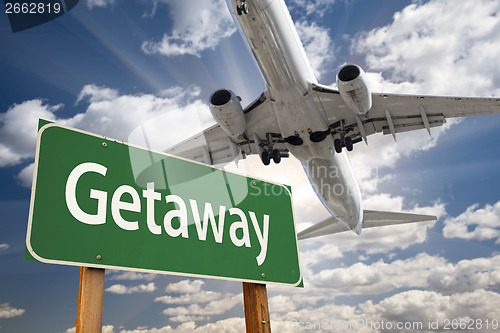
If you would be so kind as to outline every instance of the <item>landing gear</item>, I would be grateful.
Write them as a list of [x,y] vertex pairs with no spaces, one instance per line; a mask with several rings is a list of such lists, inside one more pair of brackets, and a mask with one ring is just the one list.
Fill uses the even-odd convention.
[[[261,159],[262,163],[266,166],[270,164],[271,160],[276,164],[279,164],[283,158],[289,157],[289,153],[288,149],[283,148],[282,144],[287,141],[282,138],[281,134],[277,133],[266,133],[266,139],[260,139],[255,133],[254,140],[255,147]],[[299,136],[294,137],[297,141],[301,140]],[[275,148],[275,145],[279,145],[277,146],[282,148]]]
[[279,164],[281,161],[281,154],[279,150],[277,149],[275,149],[271,151],[263,151],[261,154],[261,159],[263,164],[267,166],[268,165],[270,164],[271,158],[275,164]]
[[350,152],[351,151],[353,150],[353,141],[351,137],[345,135],[349,131],[345,129],[343,120],[341,120],[339,126],[340,124],[340,128],[338,132],[337,132],[340,136],[340,138],[338,138],[334,139],[334,148],[336,153],[341,153],[343,147],[346,147],[346,150]]
[[279,164],[281,161],[281,154],[279,150],[275,149],[272,152],[272,158],[275,164]]
[[353,143],[351,137],[347,137],[344,139],[344,143],[346,148],[349,152],[353,150]]
[[263,151],[261,155],[261,159],[264,165],[266,166],[270,164],[270,159],[271,159],[270,155],[268,151]]
[[336,153],[341,153],[343,147],[346,147],[347,151],[349,151],[349,152],[353,150],[353,142],[351,138],[349,137],[345,137],[343,141],[343,143],[341,139],[335,139],[334,142],[334,146]]
[[337,153],[341,153],[342,151],[342,143],[340,139],[336,139],[334,140],[334,144],[335,152]]
[[248,7],[245,2],[245,0],[242,0],[240,5],[237,5],[236,10],[237,10],[237,14],[240,15],[244,14],[248,14]]

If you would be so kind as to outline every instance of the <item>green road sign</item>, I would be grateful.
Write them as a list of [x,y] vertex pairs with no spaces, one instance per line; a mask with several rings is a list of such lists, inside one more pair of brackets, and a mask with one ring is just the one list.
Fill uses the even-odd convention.
[[290,190],[285,186],[247,177],[165,154],[147,150],[115,140],[48,122],[39,130],[26,245],[31,256],[41,262],[71,265],[242,280],[250,282],[299,285],[301,278]]

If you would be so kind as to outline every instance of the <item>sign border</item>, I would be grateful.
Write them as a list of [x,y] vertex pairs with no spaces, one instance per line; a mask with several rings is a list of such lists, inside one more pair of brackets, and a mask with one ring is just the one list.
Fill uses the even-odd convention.
[[250,177],[241,173],[230,171],[229,172],[237,175],[273,184],[284,188],[289,194],[291,203],[293,222],[293,228],[295,236],[295,241],[297,253],[297,260],[299,271],[299,278],[297,282],[293,283],[286,283],[263,280],[256,280],[200,274],[173,272],[160,270],[136,268],[100,264],[82,263],[71,261],[48,259],[39,256],[33,249],[30,242],[31,240],[32,222],[33,216],[34,200],[36,193],[36,185],[38,173],[38,167],[41,137],[44,131],[51,127],[57,127],[111,141],[166,156],[171,157],[223,171],[226,171],[220,168],[166,153],[144,148],[140,146],[93,133],[52,122],[39,119],[39,129],[37,135],[36,149],[30,203],[26,240],[26,248],[30,255],[38,262],[71,266],[88,267],[106,269],[110,269],[157,274],[181,276],[244,282],[263,284],[261,283],[280,285],[300,287],[302,286],[303,279],[300,261],[299,251],[295,220],[291,190],[285,185],[255,177]]

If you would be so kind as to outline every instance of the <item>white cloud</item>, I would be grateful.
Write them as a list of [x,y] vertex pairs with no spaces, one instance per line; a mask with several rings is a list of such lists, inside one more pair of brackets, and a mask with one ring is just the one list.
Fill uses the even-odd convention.
[[[490,305],[499,303],[500,294],[485,289],[498,289],[500,285],[500,255],[489,258],[479,258],[451,263],[443,257],[420,254],[412,258],[390,262],[378,261],[371,264],[358,263],[350,266],[319,271],[313,276],[306,278],[306,289],[288,288],[269,286],[269,293],[272,294],[279,289],[283,294],[269,297],[272,328],[281,332],[290,332],[298,330],[297,322],[322,322],[327,319],[330,325],[333,319],[336,323],[360,320],[365,326],[367,322],[424,322],[439,320],[442,328],[444,318],[468,319],[473,318],[498,318],[498,310]],[[242,302],[241,295],[228,294],[214,301],[210,301],[204,306],[193,304],[186,307],[172,307],[162,311],[174,322],[184,322],[177,327],[145,328],[121,332],[151,333],[164,332],[232,332],[238,330],[233,326],[226,326],[229,322],[244,331],[244,322],[242,318],[229,318],[221,321],[200,326],[195,325],[195,321],[210,320],[210,316],[223,314]],[[339,305],[332,302],[333,298],[340,295],[367,295],[393,292],[402,289],[408,289],[382,299],[378,302],[368,301],[352,305]],[[180,283],[172,284],[171,291],[190,291],[194,297],[197,292],[203,292],[201,280],[184,280]],[[373,332],[367,327],[359,327],[358,332]]]
[[278,313],[279,312],[290,312],[295,310],[297,306],[296,305],[293,298],[289,296],[279,295],[275,296],[268,299],[269,311]]
[[429,287],[434,290],[447,293],[470,291],[478,289],[498,289],[500,286],[500,254],[489,258],[478,258],[470,260],[463,260],[455,264],[448,264],[437,267],[432,271],[428,278]]
[[[178,296],[167,295],[155,298],[155,302],[161,302],[167,304],[189,304],[189,306],[170,307],[164,310],[163,314],[170,316],[170,321],[179,322],[209,320],[211,315],[220,315],[225,313],[242,302],[242,295],[224,294],[218,292],[202,290],[202,286],[204,285],[204,281],[200,280],[183,280],[179,282],[167,285],[165,291],[171,293],[183,294]],[[201,303],[207,303],[202,306]]]
[[0,113],[0,167],[15,165],[34,156],[34,149],[37,133],[38,118],[42,118],[48,120],[54,120],[56,111],[62,108],[62,104],[52,106],[39,99],[35,99],[12,105],[5,113]]
[[155,298],[155,302],[161,302],[167,304],[187,304],[200,303],[204,303],[216,300],[222,295],[218,292],[201,290],[197,292],[184,294],[179,296],[170,296],[168,295]]
[[299,21],[294,24],[304,46],[308,58],[317,78],[319,79],[325,70],[327,64],[334,60],[332,56],[333,52],[333,44],[330,38],[328,29],[321,27],[314,23],[310,23],[306,21]]
[[183,315],[180,315],[172,317],[169,319],[174,322],[187,322],[204,321],[209,320],[210,317],[199,316]]
[[[482,318],[484,324],[487,318],[491,324],[491,319],[497,319],[500,315],[500,310],[496,307],[490,305],[500,303],[500,294],[491,291],[479,290],[471,292],[455,294],[449,296],[430,291],[411,290],[387,298],[375,304],[371,301],[359,305],[360,308],[367,320],[374,319],[378,321],[405,322],[422,322],[423,328],[430,332],[434,332],[437,330],[429,329],[429,320],[433,322],[439,321],[439,330],[443,330],[445,321],[455,319],[464,321],[470,324],[469,319],[476,320]],[[480,331],[488,331],[484,325]],[[416,329],[413,331],[423,331]]]
[[2,244],[0,244],[0,251],[5,250],[7,250],[10,246],[8,244],[4,243]]
[[272,314],[271,321],[272,330],[282,332],[313,331],[327,330],[345,332],[351,331],[356,332],[368,332],[361,327],[350,330],[340,330],[335,325],[330,328],[329,326],[324,326],[333,321],[337,323],[354,321],[355,322],[363,316],[355,306],[341,305],[331,304],[321,305],[323,306],[308,307],[298,310],[289,312],[282,315]]
[[114,327],[111,325],[104,325],[102,328],[102,333],[114,333]]
[[356,52],[365,56],[370,71],[382,71],[391,81],[407,86],[411,85],[421,93],[461,95],[472,96],[499,95],[500,72],[495,62],[500,51],[500,37],[497,32],[500,28],[500,5],[499,1],[481,0],[472,0],[462,1],[458,7],[454,1],[446,0],[442,1],[431,1],[421,4],[420,2],[414,3],[394,15],[394,21],[389,25],[361,34],[354,46]]
[[109,5],[113,5],[115,2],[115,0],[86,0],[86,2],[88,9],[93,9],[91,8],[98,7],[103,8],[108,6]]
[[[102,333],[114,333],[114,327],[111,325],[104,325],[102,328]],[[74,327],[69,329],[68,329],[64,332],[67,333],[75,333],[76,331],[76,327]]]
[[406,94],[410,94],[412,93],[416,94],[423,93],[419,83],[407,81],[399,82],[395,82],[391,80],[383,78],[383,72],[366,72],[367,84],[372,92],[385,92]]
[[[148,125],[146,134],[150,148],[161,151],[173,144],[198,132],[207,127],[212,120],[207,104],[196,98],[199,94],[199,88],[181,89],[174,87],[163,91],[156,95],[149,94],[121,95],[114,89],[92,85],[85,85],[78,96],[77,103],[89,103],[86,111],[69,118],[58,117],[57,112],[63,105],[51,105],[39,99],[30,100],[12,106],[4,113],[0,114],[0,167],[4,167],[19,164],[34,158],[37,133],[38,119],[40,118],[103,135],[116,139],[142,145],[146,144],[143,134],[144,124]],[[24,168],[17,177],[18,181],[25,186],[30,187],[34,165],[32,164]],[[169,127],[169,131],[165,131],[166,126],[172,123],[190,123],[189,129],[182,126]],[[134,133],[140,133],[141,135],[130,136]]]
[[131,271],[113,271],[107,270],[106,272],[110,271],[112,275],[109,279],[112,280],[131,280],[129,281],[141,280],[150,281],[156,279],[158,275],[156,274],[147,273],[143,273]]
[[243,318],[227,318],[213,323],[209,323],[202,326],[197,327],[194,321],[186,322],[174,328],[167,326],[160,328],[138,328],[134,330],[121,330],[120,333],[169,333],[173,332],[178,333],[189,333],[193,332],[206,333],[217,333],[221,332],[228,333],[239,333],[245,331],[245,322]]
[[[269,286],[270,295],[279,290],[282,294],[269,299],[273,329],[278,326],[280,332],[290,332],[305,328],[309,324],[325,325],[354,323],[358,322],[364,325],[357,327],[356,332],[374,332],[366,326],[367,322],[424,322],[439,320],[441,330],[445,319],[487,318],[492,319],[498,318],[498,308],[490,306],[499,302],[500,294],[485,289],[498,290],[500,283],[500,255],[487,258],[480,258],[452,263],[444,258],[423,253],[412,258],[390,262],[379,261],[369,264],[359,263],[346,267],[320,270],[305,277],[305,290]],[[377,295],[397,292],[377,302],[371,300],[352,305],[335,304],[332,300],[339,296],[366,295]]]
[[419,254],[416,257],[404,260],[398,260],[388,263],[381,260],[371,264],[357,263],[349,267],[345,267],[333,269],[324,269],[306,279],[306,283],[311,284],[311,289],[314,288],[319,294],[326,293],[329,295],[363,295],[378,294],[388,292],[402,288],[422,288],[428,285],[427,279],[432,268],[445,264],[446,260],[442,258],[430,256],[426,254]]
[[219,44],[220,40],[230,37],[236,30],[235,26],[224,1],[220,0],[214,1],[206,1],[202,2],[193,0],[186,1],[165,0],[161,1],[169,5],[170,15],[173,21],[173,29],[171,33],[165,33],[160,41],[147,41],[142,44],[142,51],[148,54],[153,54],[157,53],[168,56],[192,55],[200,57],[200,53],[205,50],[214,49]]
[[128,287],[124,285],[119,284],[113,285],[105,290],[105,291],[116,294],[122,294],[143,293],[150,293],[156,290],[156,285],[152,282],[146,285],[144,284]]
[[311,266],[315,265],[321,262],[326,262],[337,259],[343,258],[345,251],[341,250],[337,244],[333,244],[329,242],[318,247],[310,250],[306,250],[300,251],[300,259],[302,270],[306,269],[305,275],[308,276],[313,271],[306,270]]
[[314,15],[323,16],[328,8],[331,8],[335,2],[335,0],[293,0],[291,4],[293,7],[297,7],[297,9],[301,11],[306,15]]
[[500,285],[500,255],[487,258],[478,258],[470,260],[462,260],[455,264],[448,262],[445,258],[421,253],[415,257],[404,260],[398,260],[388,263],[382,260],[369,264],[357,263],[348,267],[343,267],[332,269],[324,269],[310,275],[305,280],[308,290],[308,295],[317,297],[315,301],[326,300],[337,295],[368,295],[392,292],[399,289],[427,289],[446,294],[460,293],[483,289],[498,289]]
[[172,283],[168,284],[165,290],[166,292],[175,293],[185,293],[187,294],[200,292],[201,291],[201,287],[203,286],[205,282],[201,280],[183,280],[181,281],[176,283]]
[[92,103],[96,103],[97,102],[113,100],[119,97],[118,91],[114,89],[103,87],[99,87],[93,84],[90,84],[83,87],[79,94],[75,103],[77,104],[86,98]]
[[[382,299],[378,302],[368,301],[353,305],[339,305],[332,303],[324,305],[304,308],[284,313],[271,312],[271,319],[272,331],[281,332],[293,332],[311,330],[306,327],[316,327],[316,330],[354,331],[362,333],[369,332],[380,332],[385,330],[373,329],[371,325],[379,325],[383,322],[396,326],[398,322],[404,325],[414,325],[414,330],[408,329],[407,332],[433,332],[442,331],[446,319],[455,319],[464,321],[482,319],[483,328],[478,331],[488,331],[485,327],[485,321],[499,318],[500,314],[498,308],[490,306],[500,302],[500,294],[491,291],[479,290],[451,295],[445,295],[432,291],[409,290]],[[207,333],[216,332],[237,333],[245,330],[244,318],[228,318],[216,322],[198,326],[193,322],[186,322],[175,328],[168,326],[160,328],[138,328],[134,330],[122,330],[121,333],[138,333],[203,332]],[[439,329],[429,329],[429,321],[439,323]],[[347,325],[352,325],[348,329],[342,330]],[[402,330],[392,329],[397,332]]]
[[220,299],[208,302],[206,305],[202,306],[198,304],[192,304],[187,307],[170,307],[164,310],[163,314],[170,316],[199,316],[220,315],[225,313],[230,310],[235,306],[242,303],[243,299],[243,296],[239,294],[235,295],[229,294]]
[[[142,124],[152,119],[157,122],[157,133],[148,133],[149,138],[154,140],[153,145],[159,141],[178,140],[186,135],[186,129],[179,127],[170,127],[167,136],[164,128],[170,123],[182,123],[193,118],[199,119],[199,114],[209,113],[208,107],[204,102],[194,99],[189,90],[176,89],[168,92],[164,91],[159,96],[150,94],[126,95],[119,95],[117,91],[109,88],[92,85],[86,85],[78,97],[79,102],[88,99],[89,105],[85,113],[79,114],[70,119],[61,121],[70,126],[86,129],[91,129],[95,133],[126,141],[132,131]],[[198,130],[199,120],[190,131]],[[158,117],[165,122],[159,124]],[[194,93],[198,93],[195,88]]]
[[18,317],[24,314],[25,310],[23,309],[19,309],[11,307],[9,303],[1,303],[0,306],[0,318],[9,318]]
[[451,217],[445,220],[445,226],[443,229],[443,234],[445,238],[456,238],[481,241],[493,239],[497,239],[496,244],[500,243],[500,201],[493,205],[487,205],[483,208],[479,208],[478,204],[468,207],[466,211],[457,217]]
[[[434,226],[434,222],[420,222],[418,223],[412,223],[404,225],[398,225],[364,230],[362,236],[356,239],[346,240],[338,245],[342,247],[342,243],[346,243],[346,250],[352,251],[361,250],[367,254],[388,253],[397,249],[404,250],[415,244],[423,244],[427,239],[428,230]],[[441,207],[436,207],[437,211],[441,209]],[[353,233],[351,237],[357,237]]]
[[31,163],[21,170],[21,172],[15,177],[19,184],[24,187],[28,187],[28,188],[32,186],[33,177],[34,169],[34,163]]
[[411,258],[389,262],[381,260],[371,263],[357,263],[350,266],[331,269],[331,265],[323,257],[317,260],[314,267],[306,267],[305,278],[306,289],[293,289],[276,286],[269,286],[269,293],[281,292],[279,296],[272,297],[271,309],[275,312],[289,312],[296,311],[330,301],[337,296],[368,295],[374,295],[393,292],[404,289],[425,289],[445,294],[463,293],[483,289],[498,289],[500,285],[500,254],[489,258],[478,258],[470,260],[462,260],[457,263],[452,263],[443,257],[429,255],[425,253],[421,253]]
[[[396,326],[398,322],[407,325],[414,325],[414,330],[409,329],[404,331],[427,332],[447,331],[442,329],[446,319],[455,319],[464,321],[482,319],[483,326],[481,331],[487,331],[484,326],[486,320],[497,319],[500,315],[498,308],[490,306],[500,301],[500,294],[490,291],[480,290],[452,295],[445,295],[432,291],[411,290],[392,295],[377,302],[369,301],[352,306],[346,305],[338,305],[333,303],[320,306],[310,307],[284,313],[271,312],[271,321],[272,331],[281,332],[293,332],[311,330],[306,327],[314,327],[325,330],[367,332],[380,332],[385,330],[373,329],[371,325],[379,325],[383,322]],[[228,318],[223,320],[196,327],[195,322],[186,322],[175,328],[168,326],[161,328],[138,328],[134,330],[122,330],[121,333],[138,333],[203,332],[207,333],[216,332],[241,332],[245,330],[244,318]],[[439,329],[429,329],[429,322],[439,322]]]

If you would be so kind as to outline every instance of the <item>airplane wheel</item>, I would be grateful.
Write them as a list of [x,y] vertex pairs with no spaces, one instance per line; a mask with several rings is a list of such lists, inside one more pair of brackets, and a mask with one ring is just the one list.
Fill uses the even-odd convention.
[[340,139],[335,139],[334,142],[334,146],[336,153],[341,153],[342,151],[342,144]]
[[264,151],[261,156],[261,159],[264,165],[266,165],[266,166],[270,164],[270,158],[271,158],[269,153],[270,152]]
[[246,3],[241,4],[243,5],[239,5],[235,8],[237,9],[237,13],[238,15],[242,15],[244,12],[244,14],[248,14],[248,5],[247,7]]
[[345,144],[346,148],[348,151],[352,151],[353,149],[353,143],[351,138],[350,137],[346,137],[345,140]]
[[281,160],[281,155],[279,150],[276,149],[272,151],[272,158],[274,162],[274,163],[279,164]]

